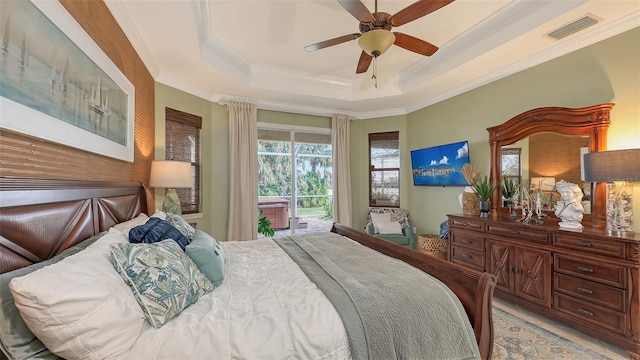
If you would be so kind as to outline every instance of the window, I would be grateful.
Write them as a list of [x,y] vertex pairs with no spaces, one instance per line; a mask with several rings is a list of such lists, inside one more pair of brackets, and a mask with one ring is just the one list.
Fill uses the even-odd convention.
[[166,146],[165,157],[166,160],[186,161],[191,163],[192,170],[193,184],[192,188],[180,188],[176,189],[180,201],[183,214],[195,213],[200,212],[200,173],[200,132],[202,125],[202,118],[194,115],[169,108],[165,108],[165,142]]
[[[293,128],[289,126],[283,127],[278,124],[270,124],[258,123],[258,206],[272,223],[272,228],[282,234],[312,231],[329,231],[333,222],[326,218],[332,218],[332,161],[330,129],[320,129],[297,126]],[[288,203],[288,213],[274,208],[273,202]],[[295,219],[291,225],[288,218]]]
[[518,185],[521,181],[521,148],[502,148],[502,162],[501,166],[503,179],[511,178]]
[[371,207],[400,207],[399,186],[400,163],[399,150],[399,132],[386,132],[384,133],[373,133],[369,134],[369,148],[370,190],[369,203]]

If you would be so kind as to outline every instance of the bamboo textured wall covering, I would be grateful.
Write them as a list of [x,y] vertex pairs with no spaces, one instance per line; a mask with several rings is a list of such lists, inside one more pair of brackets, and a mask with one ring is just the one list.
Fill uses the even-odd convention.
[[104,3],[96,0],[60,0],[61,3],[135,87],[135,117],[134,136],[135,146],[133,163],[99,155],[48,141],[0,129],[0,176],[6,177],[119,181],[134,181],[148,184],[151,161],[153,157],[155,136],[154,91],[154,80]]

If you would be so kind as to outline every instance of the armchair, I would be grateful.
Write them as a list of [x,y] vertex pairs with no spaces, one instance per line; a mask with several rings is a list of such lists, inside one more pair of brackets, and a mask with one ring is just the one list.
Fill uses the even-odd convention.
[[[410,225],[409,219],[409,215],[406,209],[396,208],[371,207],[367,216],[367,221],[364,231],[369,234],[413,249],[416,249],[415,229]],[[391,222],[398,222],[401,230],[394,233],[384,233],[385,231],[376,231],[371,214],[389,214]]]

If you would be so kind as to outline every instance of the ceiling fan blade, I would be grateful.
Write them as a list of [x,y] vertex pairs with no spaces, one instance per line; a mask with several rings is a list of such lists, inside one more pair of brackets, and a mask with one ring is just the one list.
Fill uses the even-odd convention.
[[403,48],[410,51],[426,56],[430,56],[434,54],[439,48],[436,46],[423,40],[416,38],[412,36],[397,32],[394,32],[395,38],[394,44]]
[[353,16],[359,21],[365,23],[370,23],[375,20],[372,14],[363,3],[359,0],[338,0],[339,3]]
[[339,44],[356,39],[362,35],[359,33],[354,33],[345,35],[335,38],[319,42],[311,45],[305,46],[305,51],[310,52],[315,51],[321,49]]
[[395,27],[403,25],[424,16],[445,6],[454,1],[455,0],[420,0],[395,13],[389,20],[390,24]]
[[356,74],[358,74],[363,73],[367,71],[372,61],[373,57],[369,55],[364,51],[362,51],[360,58],[357,65]]

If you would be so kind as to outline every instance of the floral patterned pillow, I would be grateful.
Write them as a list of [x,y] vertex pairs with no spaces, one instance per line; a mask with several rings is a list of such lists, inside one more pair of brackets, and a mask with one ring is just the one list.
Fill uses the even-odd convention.
[[190,240],[192,240],[195,233],[195,229],[181,216],[176,214],[170,213],[166,213],[166,219],[169,223],[175,227]]
[[174,240],[164,240],[159,242],[150,244],[142,244],[120,243],[111,245],[110,249],[112,262],[116,270],[131,289],[146,318],[154,328],[159,328],[178,315],[202,296],[212,291],[215,287],[207,277],[202,274],[193,261],[189,258]]

